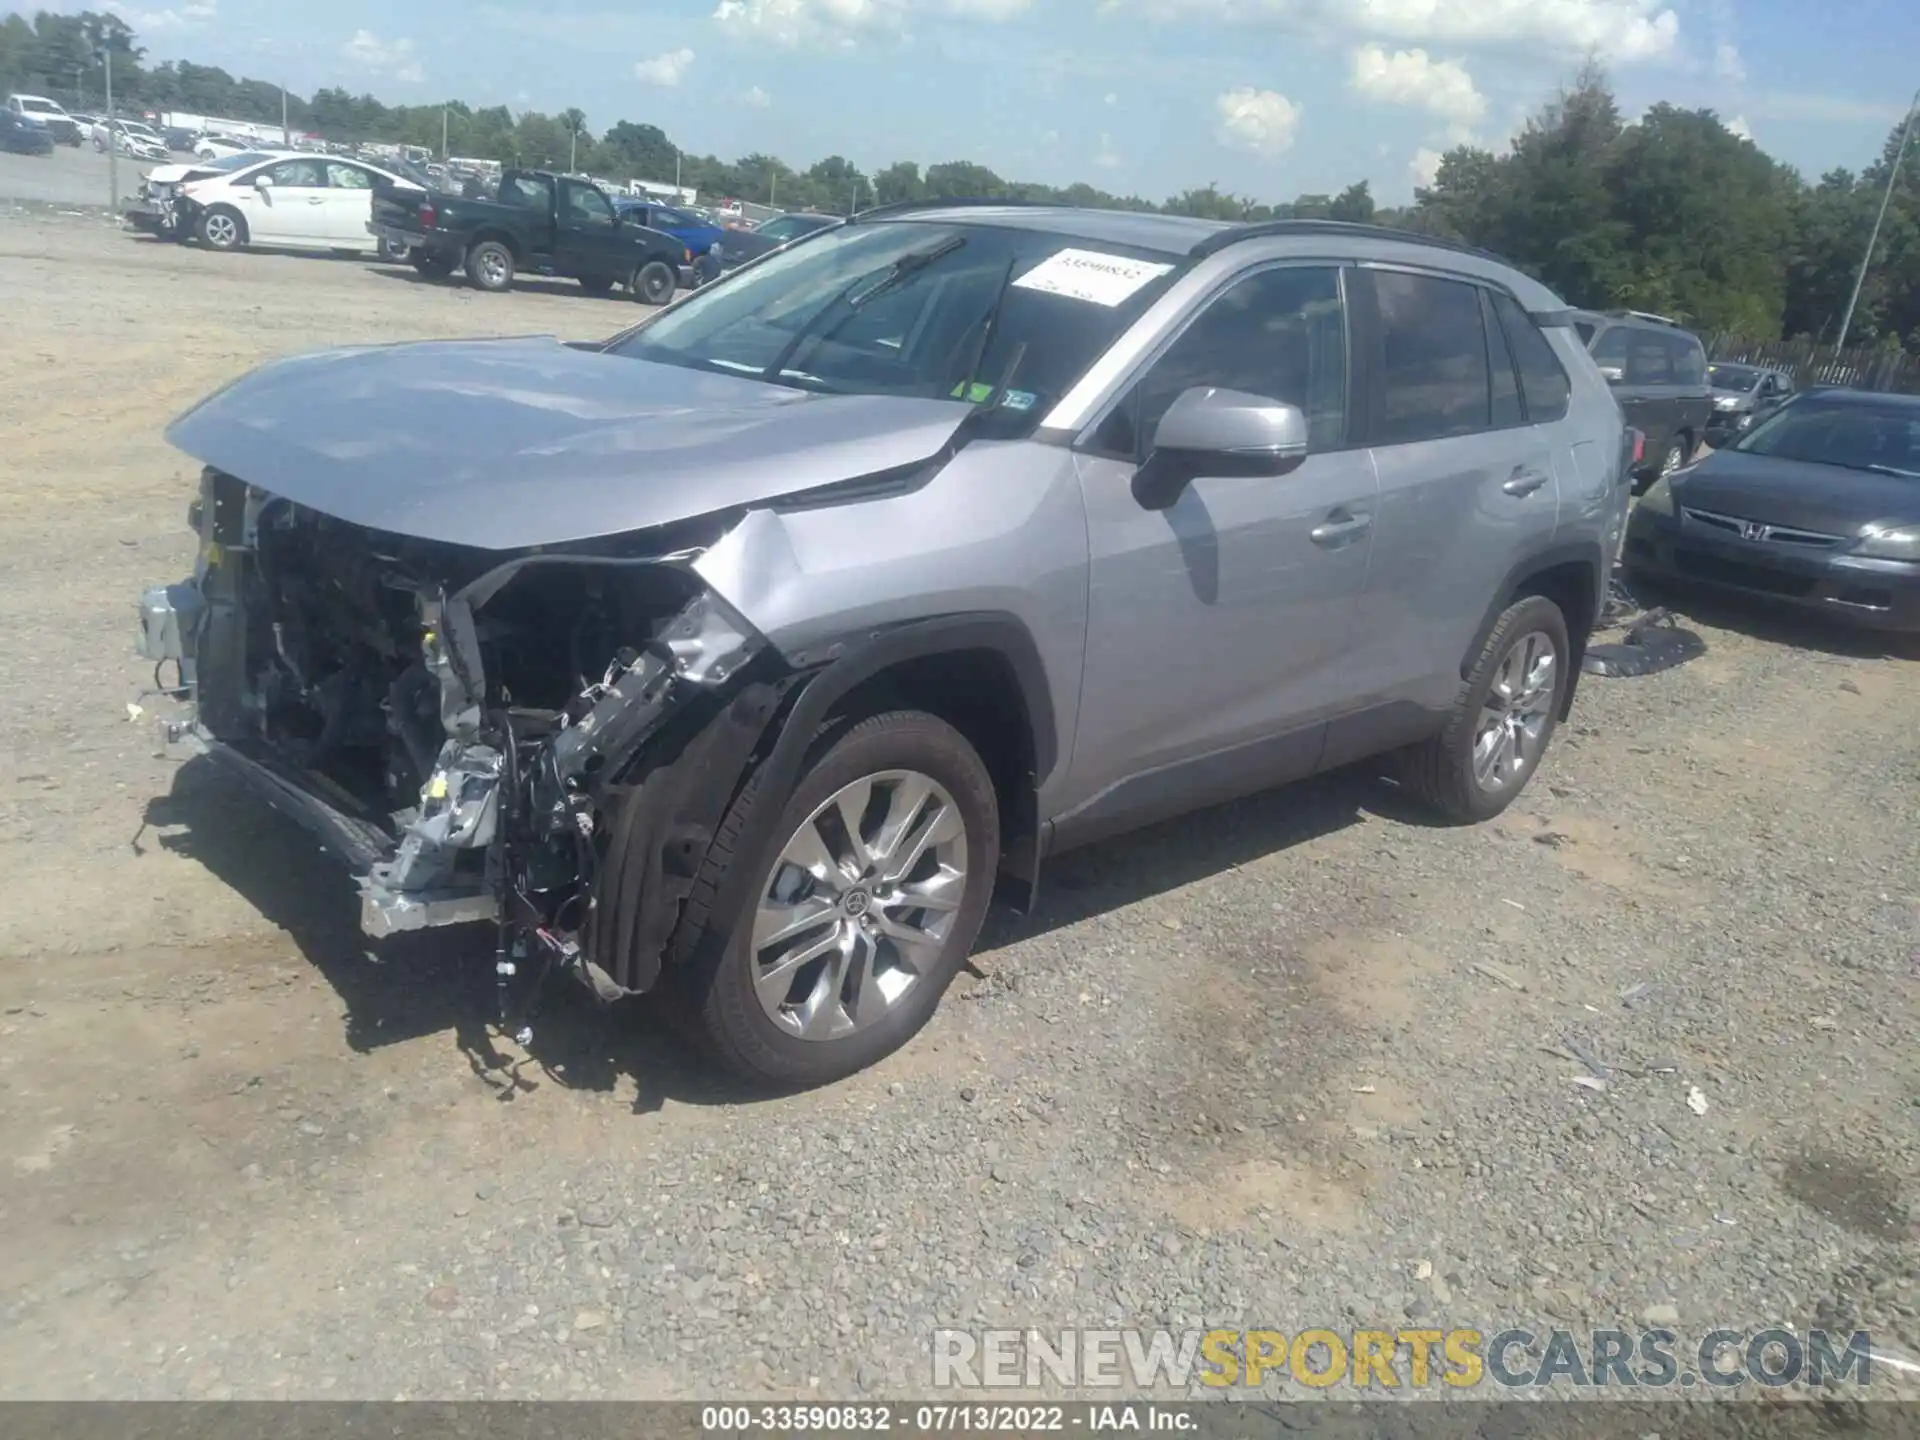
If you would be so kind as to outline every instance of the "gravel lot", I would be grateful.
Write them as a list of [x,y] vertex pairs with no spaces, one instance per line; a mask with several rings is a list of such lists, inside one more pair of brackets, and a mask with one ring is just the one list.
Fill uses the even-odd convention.
[[712,1083],[643,1005],[609,1017],[567,994],[551,1006],[526,1057],[487,1040],[487,947],[464,934],[368,951],[344,882],[293,827],[199,772],[164,763],[126,705],[149,680],[132,654],[138,588],[186,572],[193,466],[159,439],[167,418],[264,358],[326,344],[498,332],[609,333],[635,311],[562,284],[494,298],[354,261],[203,253],[20,207],[0,214],[0,538],[10,562],[0,574],[0,857],[9,875],[0,980],[0,1394],[22,1397],[648,1396],[926,1394],[929,1331],[943,1324],[1249,1326],[1629,1324],[1676,1314],[1679,1329],[1867,1324],[1891,1348],[1920,1353],[1920,1058],[1913,1043],[1920,980],[1920,662],[1719,612],[1700,620],[1707,656],[1645,680],[1591,680],[1528,799],[1490,827],[1433,829],[1364,772],[1258,798],[1067,859],[1050,870],[1039,916],[995,915],[976,961],[927,1033],[883,1067],[824,1093],[753,1103]]
[[[50,156],[29,156],[0,152],[0,196],[8,200],[66,207],[106,208],[116,179],[121,197],[136,195],[142,174],[157,162],[137,161],[122,155],[117,160],[117,177],[111,173],[108,155],[95,151],[89,141],[77,149],[58,145]],[[192,157],[176,155],[173,160],[184,161]]]

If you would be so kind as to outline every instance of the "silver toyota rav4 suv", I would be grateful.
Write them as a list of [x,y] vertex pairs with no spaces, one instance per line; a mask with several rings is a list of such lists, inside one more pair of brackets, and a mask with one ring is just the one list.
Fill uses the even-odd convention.
[[603,998],[668,990],[724,1063],[761,1082],[802,1086],[847,1075],[898,1048],[927,1020],[974,941],[998,875],[1030,906],[1047,856],[1155,819],[1389,752],[1406,789],[1461,822],[1495,816],[1525,787],[1569,705],[1629,501],[1624,418],[1554,295],[1492,256],[1409,234],[1311,221],[1242,225],[1063,208],[948,204],[873,211],[763,257],[602,343],[523,338],[340,349],[265,365],[187,411],[167,438],[203,466],[194,576],[143,595],[140,648],[186,705],[165,732],[311,827],[356,874],[368,934],[484,920],[509,1026],[547,972],[574,974]]

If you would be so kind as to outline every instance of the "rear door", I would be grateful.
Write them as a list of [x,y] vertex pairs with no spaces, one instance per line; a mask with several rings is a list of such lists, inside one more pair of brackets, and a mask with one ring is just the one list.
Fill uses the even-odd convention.
[[[1349,660],[1375,721],[1417,727],[1455,695],[1462,658],[1517,559],[1550,542],[1557,522],[1558,489],[1553,427],[1529,424],[1511,346],[1484,287],[1465,278],[1396,267],[1365,267],[1356,307],[1370,378],[1368,438],[1380,485],[1372,564],[1356,617]],[[1328,764],[1355,757],[1399,737],[1359,727],[1329,735]]]
[[327,217],[329,233],[336,247],[371,251],[378,244],[367,228],[371,220],[375,181],[374,174],[361,166],[340,162],[328,162],[326,166],[328,185]]
[[610,201],[596,186],[562,178],[559,182],[559,202],[556,212],[555,267],[564,274],[624,278],[633,265]]

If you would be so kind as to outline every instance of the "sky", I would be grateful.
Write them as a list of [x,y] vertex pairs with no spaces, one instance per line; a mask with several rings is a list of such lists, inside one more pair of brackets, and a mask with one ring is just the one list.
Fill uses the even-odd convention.
[[303,91],[339,85],[398,104],[453,99],[553,112],[577,104],[597,131],[620,119],[655,123],[692,153],[771,153],[800,168],[836,153],[871,171],[895,160],[974,160],[1009,178],[1065,185],[1076,180],[1157,200],[1207,182],[1265,202],[1336,190],[1365,177],[1382,203],[1404,203],[1450,145],[1464,141],[1497,147],[1594,52],[1606,62],[1628,118],[1657,101],[1715,109],[1730,126],[1809,176],[1871,162],[1920,83],[1920,7],[1911,0],[1836,0],[1831,9],[1799,0],[627,0],[338,0],[312,8],[280,0],[115,0],[155,60],[186,58]]

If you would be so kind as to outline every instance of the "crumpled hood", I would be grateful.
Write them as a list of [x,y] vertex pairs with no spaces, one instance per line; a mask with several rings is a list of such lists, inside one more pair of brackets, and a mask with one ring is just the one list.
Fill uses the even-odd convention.
[[569,348],[550,336],[338,349],[273,362],[240,378],[181,415],[165,432],[169,443],[201,462],[314,510],[375,530],[495,550],[586,540],[693,518],[930,460],[948,443],[971,408],[960,401],[811,394],[744,378]]

